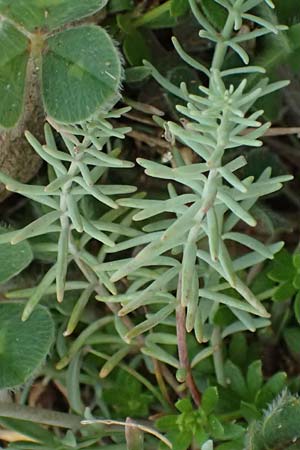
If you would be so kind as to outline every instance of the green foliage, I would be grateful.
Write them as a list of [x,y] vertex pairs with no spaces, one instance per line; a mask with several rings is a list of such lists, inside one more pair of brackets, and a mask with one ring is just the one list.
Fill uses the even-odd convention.
[[224,27],[226,21],[227,13],[226,15],[226,10],[221,4],[216,2],[212,2],[208,0],[201,0],[201,3],[200,3],[202,10],[213,26],[220,30]]
[[[168,189],[163,199],[121,199],[118,204],[141,210],[132,218],[137,221],[150,219],[154,222],[152,226],[143,228],[145,232],[141,237],[123,242],[108,251],[112,253],[129,249],[138,245],[146,244],[135,258],[117,261],[111,273],[111,281],[116,282],[127,276],[141,278],[140,271],[163,264],[146,288],[137,289],[134,296],[118,298],[123,303],[119,315],[126,315],[149,302],[165,303],[162,307],[124,336],[128,341],[156,326],[173,314],[179,302],[186,311],[186,330],[190,333],[193,329],[198,342],[213,341],[213,320],[221,304],[225,305],[236,318],[238,324],[253,332],[259,325],[251,315],[265,318],[270,317],[264,306],[245,284],[240,272],[275,255],[284,243],[278,243],[266,246],[248,234],[232,231],[240,220],[252,228],[257,224],[251,209],[260,197],[277,191],[291,177],[283,175],[271,178],[271,170],[267,167],[255,181],[252,176],[240,180],[235,173],[247,164],[242,156],[222,162],[230,150],[240,146],[258,147],[262,144],[259,139],[265,132],[270,124],[257,121],[263,111],[252,111],[256,100],[284,86],[285,82],[270,83],[267,78],[262,79],[255,88],[247,87],[246,73],[262,73],[261,67],[247,67],[249,59],[237,36],[231,36],[232,31],[240,28],[246,12],[253,7],[249,2],[239,12],[239,20],[230,3],[225,2],[228,15],[222,38],[218,39],[218,32],[205,18],[195,2],[190,1],[193,12],[202,27],[201,36],[217,43],[210,70],[187,54],[177,40],[173,39],[174,46],[181,58],[208,79],[209,88],[199,85],[200,95],[191,93],[186,83],[176,84],[165,78],[149,63],[145,63],[162,87],[178,98],[177,110],[180,114],[183,127],[173,122],[157,121],[164,127],[166,137],[172,147],[172,166],[141,158],[137,160],[148,176],[169,182]],[[178,368],[178,361],[168,356],[161,346],[153,344],[145,352]],[[234,51],[246,65],[229,70],[222,68],[227,49]],[[229,241],[247,246],[251,251],[246,255],[236,259],[230,258]],[[196,163],[185,162],[176,148],[176,140],[193,151]],[[253,16],[253,21],[260,25],[260,34],[278,33],[283,27],[261,22],[259,17]],[[233,74],[243,78],[236,86],[227,83],[227,76]],[[243,42],[252,39],[252,33],[243,35]],[[221,371],[218,375],[218,381],[224,384],[224,375]],[[248,134],[241,134],[249,127],[256,129]],[[174,295],[174,286],[178,286],[176,299]],[[164,292],[164,301],[157,290]],[[184,186],[184,191],[180,191],[180,185]],[[225,33],[228,40],[224,45]]]
[[265,382],[262,375],[261,360],[252,362],[244,374],[240,368],[227,359],[225,367],[227,385],[226,389],[221,387],[217,388],[212,386],[206,388],[203,394],[200,407],[196,409],[188,398],[181,399],[175,404],[179,413],[161,417],[156,422],[157,428],[166,433],[173,445],[173,450],[186,450],[192,443],[200,447],[210,439],[214,442],[218,450],[244,450],[244,443],[246,428],[238,423],[232,423],[230,419],[236,417],[241,418],[252,427],[253,421],[261,420],[267,407],[278,397],[286,386],[286,373],[277,373]]
[[[72,123],[80,121],[89,117],[100,107],[104,109],[109,108],[114,104],[120,83],[121,73],[120,61],[117,52],[111,39],[105,30],[99,27],[86,25],[58,33],[46,40],[42,64],[42,92],[44,104],[48,114],[58,121]],[[81,92],[81,95],[74,95],[74,92]]]
[[[227,360],[225,366],[225,371],[227,386],[227,392],[222,391],[225,399],[235,398],[235,403],[241,412],[241,416],[247,421],[250,422],[254,419],[261,417],[262,412],[268,405],[271,402],[278,396],[286,385],[287,375],[283,372],[276,373],[265,382],[263,377],[261,361],[257,360],[251,363],[244,374],[241,368],[234,364],[229,360]],[[226,399],[222,407],[226,407]]]
[[[31,263],[33,258],[33,254],[30,246],[27,241],[23,241],[23,242],[16,245],[12,245],[8,243],[0,245],[0,282],[3,283],[9,280],[18,274],[22,271]],[[0,228],[0,233],[5,233],[6,229],[4,227]]]
[[15,387],[26,382],[40,367],[45,360],[54,339],[54,323],[48,311],[42,306],[37,307],[35,311],[27,322],[21,322],[21,316],[23,308],[23,303],[2,301],[0,307],[0,389],[10,388]]
[[[279,284],[272,298],[277,301],[282,301],[292,297],[300,286],[298,286],[297,281],[299,277],[298,272],[298,267],[293,263],[297,263],[297,255],[294,257],[285,249],[278,253],[272,265],[269,275],[271,279]],[[299,271],[300,273],[300,266]]]
[[0,39],[1,56],[0,61],[0,90],[2,101],[0,112],[0,126],[7,128],[14,126],[20,118],[22,112],[26,85],[34,82],[32,74],[37,71],[41,71],[41,92],[46,112],[57,120],[64,122],[76,122],[91,116],[97,109],[111,107],[117,99],[121,76],[121,66],[119,57],[111,39],[104,29],[90,25],[72,28],[61,32],[60,28],[64,25],[92,14],[104,7],[107,1],[90,0],[83,2],[66,0],[55,2],[46,0],[14,1],[1,0],[0,5],[1,22]]
[[[4,262],[0,272],[0,281],[8,281],[36,259],[20,285],[18,278],[11,281],[5,296],[15,302],[0,302],[0,330],[0,388],[19,374],[13,385],[25,384],[18,405],[0,403],[0,424],[33,440],[10,444],[11,450],[57,450],[66,449],[143,450],[161,449],[244,450],[246,434],[248,450],[298,449],[296,430],[298,399],[284,392],[267,417],[263,413],[288,385],[293,392],[299,390],[299,378],[291,378],[300,356],[299,330],[289,308],[292,300],[297,321],[300,316],[299,254],[280,251],[284,242],[274,242],[280,233],[272,216],[272,202],[283,184],[291,179],[279,157],[258,150],[270,126],[260,105],[275,109],[274,94],[288,82],[266,78],[264,73],[297,52],[297,23],[289,30],[278,24],[270,0],[168,0],[147,9],[146,2],[112,0],[107,4],[105,24],[120,43],[127,63],[126,82],[133,83],[123,100],[137,110],[129,114],[129,108],[112,109],[117,99],[122,70],[120,59],[110,37],[100,26],[70,23],[99,11],[107,2],[54,0],[0,1],[1,26],[0,89],[4,102],[0,109],[5,127],[16,122],[21,113],[28,59],[32,57],[41,72],[41,92],[48,115],[44,143],[26,131],[26,139],[48,166],[32,185],[20,183],[1,171],[0,179],[8,191],[26,196],[25,210],[7,217],[12,226],[0,233],[0,245]],[[27,407],[38,369],[43,390],[49,381],[65,395],[56,407],[69,413]],[[127,139],[122,153],[135,157],[147,176],[131,162],[122,159],[120,147],[127,133],[144,144],[131,148]],[[162,155],[153,148],[148,154],[146,144],[149,129],[153,135],[149,139],[168,150]],[[170,26],[177,37],[172,38],[174,50],[161,46],[160,35],[169,37]],[[56,334],[49,361],[42,366],[54,337],[52,318],[41,303],[48,306],[55,320]],[[289,3],[280,6],[279,18],[292,16]],[[135,181],[150,193],[135,193],[136,188],[125,183]],[[286,189],[283,197],[296,201],[295,194]],[[171,120],[163,119],[159,108],[165,107]],[[200,41],[195,40],[194,26],[200,27]],[[271,57],[259,62],[265,48]],[[164,76],[154,67],[160,59]],[[270,360],[279,346],[278,361]],[[253,44],[263,35],[263,41],[254,49]],[[149,119],[154,110],[161,116]],[[16,354],[25,354],[21,364]],[[126,124],[134,122],[134,133]],[[155,80],[162,86],[157,94]]]
[[215,442],[224,441],[229,441],[228,444],[234,445],[233,441],[237,440],[244,435],[244,430],[241,426],[233,424],[222,424],[215,414],[215,409],[218,402],[218,390],[214,387],[208,387],[203,395],[203,402],[200,408],[195,410],[190,400],[186,398],[177,401],[176,407],[180,414],[164,416],[156,421],[157,427],[162,431],[166,432],[173,445],[173,450],[187,450],[192,443],[202,447],[211,437]]
[[[141,383],[137,380],[128,374],[124,373],[124,371],[119,370],[114,380],[113,386],[104,392],[104,400],[111,405],[114,411],[114,417],[126,417],[126,416],[138,418],[147,417],[149,414],[149,405],[152,401],[152,397],[148,394],[143,392]],[[123,395],[119,395],[121,391]]]
[[276,256],[270,267],[268,275],[270,279],[276,282],[276,288],[272,297],[274,301],[282,301],[292,299],[294,299],[293,307],[295,316],[299,324],[300,322],[300,260],[298,250],[293,255],[284,249],[276,255]]
[[72,2],[69,0],[60,0],[56,1],[50,0],[19,0],[12,2],[9,0],[0,0],[0,10],[1,14],[17,23],[18,23],[29,31],[34,31],[38,28],[43,29],[47,31],[51,31],[66,24],[90,15],[104,7],[108,0],[89,0],[83,3],[78,1]]
[[188,12],[189,6],[188,0],[173,0],[171,1],[170,12],[171,16],[175,17],[179,17],[182,16]]
[[[100,114],[97,118],[93,118],[84,125],[60,126],[54,123],[61,135],[69,153],[57,149],[51,128],[47,125],[45,129],[46,145],[42,145],[28,132],[26,136],[29,142],[38,154],[46,160],[53,168],[53,177],[47,186],[36,186],[22,185],[1,172],[0,179],[10,191],[19,192],[47,207],[48,211],[42,216],[21,230],[13,231],[1,235],[0,242],[8,242],[16,244],[26,239],[51,233],[59,233],[57,244],[53,244],[50,239],[43,242],[42,249],[56,253],[56,262],[48,271],[30,297],[24,310],[23,319],[27,319],[56,279],[57,298],[60,303],[63,299],[65,290],[67,273],[70,262],[74,260],[82,271],[82,263],[87,267],[89,281],[93,284],[98,277],[111,292],[116,293],[114,285],[110,282],[105,272],[99,272],[97,267],[100,261],[85,250],[91,239],[95,238],[100,242],[108,247],[115,247],[114,241],[119,235],[124,233],[130,236],[137,236],[139,232],[121,224],[111,224],[111,218],[120,216],[108,212],[97,221],[90,221],[84,214],[84,210],[81,205],[85,196],[91,196],[107,207],[114,209],[118,208],[117,203],[110,196],[136,191],[131,186],[111,185],[101,186],[95,185],[109,167],[118,168],[132,167],[132,163],[121,161],[116,158],[119,152],[117,148],[107,154],[105,149],[110,137],[116,137],[122,139],[129,128],[113,129],[106,117],[117,117],[124,111],[114,111],[105,116]],[[81,304],[88,301],[85,294],[79,301],[76,311],[77,320],[81,310]],[[71,316],[72,330],[76,319]],[[81,238],[79,242],[75,233],[81,233]],[[104,232],[113,232],[112,239]],[[81,135],[85,136],[84,141],[79,141]],[[83,256],[78,257],[78,250]]]

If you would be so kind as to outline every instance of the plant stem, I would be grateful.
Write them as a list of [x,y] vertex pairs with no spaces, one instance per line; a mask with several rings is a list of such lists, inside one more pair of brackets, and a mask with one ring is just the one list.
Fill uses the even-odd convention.
[[[186,339],[186,331],[185,322],[186,320],[185,307],[182,306],[180,298],[178,298],[178,304],[176,310],[176,327],[178,343],[178,352],[180,367],[185,370],[186,374],[186,384],[194,401],[197,406],[199,406],[201,402],[201,394],[198,389],[195,382],[193,377],[188,355],[188,351]],[[181,293],[181,276],[179,276],[178,286],[177,291],[177,297],[180,297]]]
[[32,422],[39,423],[51,426],[74,429],[80,428],[81,417],[73,414],[69,414],[51,410],[40,408],[18,405],[11,403],[0,403],[0,417],[12,418],[15,419]]
[[230,37],[233,29],[234,23],[234,15],[229,13],[225,24],[221,34],[220,39],[216,46],[214,53],[212,64],[212,69],[220,69],[224,61],[225,56],[227,51],[228,45],[226,42]]

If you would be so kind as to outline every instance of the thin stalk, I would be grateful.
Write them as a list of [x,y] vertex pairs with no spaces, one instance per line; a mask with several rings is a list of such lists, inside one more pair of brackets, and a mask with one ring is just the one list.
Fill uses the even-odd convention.
[[185,370],[186,376],[186,384],[194,401],[197,406],[199,406],[201,401],[201,394],[198,389],[194,380],[189,360],[187,344],[186,337],[186,328],[185,324],[186,320],[185,307],[182,306],[181,301],[181,276],[179,276],[178,286],[177,290],[178,302],[176,310],[176,327],[178,343],[178,354],[181,368]]

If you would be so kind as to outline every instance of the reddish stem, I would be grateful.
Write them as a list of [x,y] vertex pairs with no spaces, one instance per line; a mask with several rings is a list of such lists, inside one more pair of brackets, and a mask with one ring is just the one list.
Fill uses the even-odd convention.
[[186,338],[186,330],[185,323],[186,319],[185,308],[181,304],[180,300],[181,286],[181,276],[178,283],[178,290],[177,294],[178,300],[178,305],[176,309],[176,325],[178,344],[178,352],[180,367],[184,369],[186,373],[186,384],[194,401],[197,406],[199,406],[201,402],[201,394],[196,385],[192,372],[189,360]]

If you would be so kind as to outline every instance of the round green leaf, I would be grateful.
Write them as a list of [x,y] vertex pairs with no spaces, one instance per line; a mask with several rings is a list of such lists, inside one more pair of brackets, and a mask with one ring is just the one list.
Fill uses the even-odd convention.
[[108,0],[23,0],[0,0],[0,13],[9,18],[14,20],[25,28],[30,31],[34,31],[38,29],[52,30],[63,25],[63,24],[77,20],[95,13],[96,11],[100,10],[106,5]]
[[13,127],[17,122],[21,114],[23,107],[26,70],[29,54],[29,40],[13,26],[6,21],[0,22],[0,95],[1,99],[0,106],[0,126],[6,128]]
[[89,117],[100,107],[104,108],[110,105],[115,98],[120,84],[122,71],[119,55],[111,39],[105,30],[97,26],[89,25],[70,29],[57,34],[46,41],[42,64],[42,92],[45,108],[48,114],[59,121],[72,123],[84,120]]
[[30,317],[26,322],[21,322],[21,315],[25,305],[21,302],[7,302],[5,301],[0,303],[0,389],[11,388],[24,383],[39,367],[45,359],[50,349],[54,336],[54,324],[50,314],[45,307],[38,305]]
[[[10,243],[0,244],[0,283],[6,282],[10,279],[15,276],[27,267],[31,262],[33,258],[33,254],[30,245],[26,240],[15,245],[11,245]],[[4,230],[0,228],[0,233]]]

